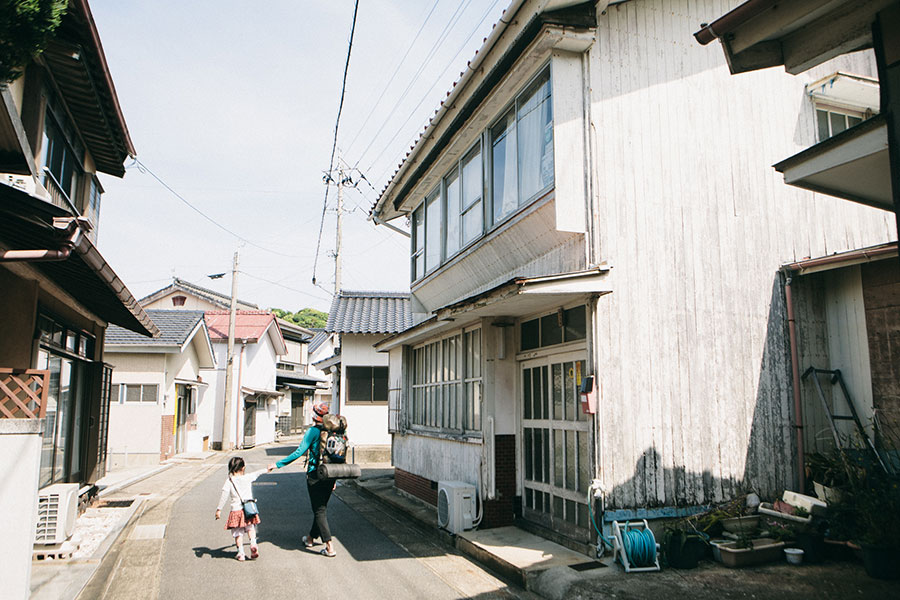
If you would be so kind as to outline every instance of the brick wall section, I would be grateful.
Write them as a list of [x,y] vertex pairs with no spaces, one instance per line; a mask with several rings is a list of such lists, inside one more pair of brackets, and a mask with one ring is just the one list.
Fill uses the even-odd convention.
[[515,501],[516,477],[515,435],[496,435],[495,440],[495,470],[497,499],[484,502],[484,516],[480,528],[488,528],[512,525],[515,517],[514,511]]
[[436,507],[438,499],[437,483],[395,467],[395,486],[399,489],[408,493]]
[[174,455],[175,441],[173,433],[175,415],[165,415],[161,417],[161,433],[160,456],[160,461],[166,460]]
[[872,381],[873,401],[874,408],[878,411],[879,418],[887,431],[900,432],[900,271],[897,267],[897,259],[893,258],[862,265],[862,279]]

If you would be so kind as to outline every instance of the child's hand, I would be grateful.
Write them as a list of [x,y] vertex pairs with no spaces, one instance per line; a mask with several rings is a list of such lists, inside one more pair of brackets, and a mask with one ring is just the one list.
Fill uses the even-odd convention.
[[273,471],[277,467],[276,463],[273,462],[267,466],[267,473],[269,473]]
[[215,520],[219,520],[221,515],[221,510],[219,509],[218,508],[215,512]]

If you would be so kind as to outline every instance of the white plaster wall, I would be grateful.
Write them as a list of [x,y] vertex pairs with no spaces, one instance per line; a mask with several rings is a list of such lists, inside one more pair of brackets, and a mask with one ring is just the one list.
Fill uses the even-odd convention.
[[[348,419],[348,437],[353,445],[390,445],[391,437],[388,431],[388,404],[370,406],[357,404],[347,404],[347,385],[342,385],[340,389],[341,397],[338,412]],[[378,353],[372,345],[387,337],[383,335],[369,335],[341,334],[341,380],[346,382],[346,367],[351,366],[388,366],[389,358],[388,353]]]
[[24,600],[30,596],[30,582],[38,496],[38,480],[43,424],[43,420],[33,419],[0,419],[0,470],[0,512],[8,517],[4,529],[4,543],[0,545],[0,582],[2,582],[4,598]]
[[481,442],[463,442],[409,434],[405,435],[394,434],[393,445],[394,465],[398,468],[422,477],[435,481],[455,480],[464,481],[476,486],[481,460]]
[[106,352],[105,360],[114,366],[112,378],[113,384],[157,384],[159,388],[159,401],[155,404],[111,402],[109,414],[108,451],[110,458],[110,470],[130,464],[155,464],[159,463],[161,431],[161,415],[172,414],[173,407],[166,408],[166,354],[135,354]]
[[[211,302],[181,291],[175,291],[165,296],[143,306],[144,309],[186,310],[201,310],[205,311],[216,310],[223,310],[223,308]],[[174,306],[171,299],[176,296],[186,296],[185,304],[181,306]]]
[[[222,442],[222,428],[224,404],[224,387],[227,350],[227,344],[223,342],[214,342],[213,347],[217,367],[213,369],[200,369],[200,375],[209,386],[204,393],[203,398],[204,402],[210,402],[209,406],[203,409],[212,412],[212,425],[211,442]],[[238,370],[237,365],[239,361],[235,360],[233,368],[233,376],[236,383]],[[232,404],[232,413],[231,428],[234,432],[234,407]],[[229,438],[234,442],[234,434],[232,433]],[[232,398],[237,397],[233,394]]]

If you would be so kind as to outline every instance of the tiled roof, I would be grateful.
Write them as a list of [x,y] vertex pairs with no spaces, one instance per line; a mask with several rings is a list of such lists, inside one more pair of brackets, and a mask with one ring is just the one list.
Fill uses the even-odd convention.
[[[199,297],[224,308],[230,308],[230,296],[215,291],[195,284],[185,280],[175,277],[172,284],[141,299],[139,303],[143,305],[156,300],[171,292],[180,291]],[[246,308],[259,309],[258,305],[239,299],[237,299],[238,305]]]
[[329,332],[344,333],[399,333],[412,325],[409,294],[400,292],[342,291],[333,300],[325,330]]
[[[237,310],[235,321],[235,340],[258,341],[275,318],[273,313],[260,310]],[[228,340],[229,317],[230,312],[224,311],[209,311],[205,312],[207,326],[212,341]]]
[[323,330],[319,329],[316,333],[314,337],[309,341],[308,350],[309,354],[315,352],[324,342],[328,340],[330,335]]
[[195,310],[169,310],[147,309],[146,313],[156,325],[160,331],[160,336],[156,338],[150,338],[115,325],[109,325],[106,331],[105,344],[110,345],[127,345],[158,346],[175,345],[180,346],[186,342],[187,338],[204,316],[204,312]]

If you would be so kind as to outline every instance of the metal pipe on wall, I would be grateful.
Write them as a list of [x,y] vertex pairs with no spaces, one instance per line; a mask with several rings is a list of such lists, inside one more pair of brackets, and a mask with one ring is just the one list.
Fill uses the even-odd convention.
[[796,328],[792,292],[793,272],[786,270],[784,283],[785,297],[787,308],[788,330],[789,336],[793,391],[795,428],[797,437],[797,488],[801,493],[805,493],[805,465],[802,406],[800,387],[799,359],[796,332]]

